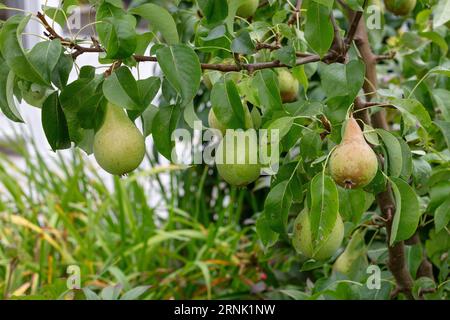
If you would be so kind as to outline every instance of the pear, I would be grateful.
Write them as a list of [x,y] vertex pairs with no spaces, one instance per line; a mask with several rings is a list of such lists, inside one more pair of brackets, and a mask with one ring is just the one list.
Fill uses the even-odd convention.
[[416,4],[416,0],[385,0],[384,2],[387,10],[396,15],[401,16],[405,16],[409,14],[415,8]]
[[323,239],[315,249],[313,245],[310,220],[308,210],[304,208],[297,217],[294,222],[293,238],[292,243],[297,252],[301,253],[309,258],[317,260],[325,260],[332,256],[338,249],[341,245],[344,235],[344,225],[342,219],[338,213],[338,215],[334,226],[331,232],[326,239]]
[[285,103],[293,102],[297,100],[299,89],[299,83],[287,69],[279,69],[278,72],[278,78],[280,94],[282,99],[282,102]]
[[357,230],[353,234],[347,246],[342,254],[338,257],[333,265],[333,270],[342,274],[349,276],[357,272],[361,265],[365,266],[368,264],[367,259],[367,250],[364,239],[365,231]]
[[[213,110],[213,108],[211,108],[208,114],[208,123],[210,127],[218,130],[224,135],[226,134],[227,126],[219,121]],[[244,108],[245,118],[245,127],[246,129],[253,128],[253,118],[246,104],[243,105]]]
[[258,154],[258,147],[256,134],[254,134],[243,132],[234,132],[228,131],[226,135],[224,136],[216,150],[216,165],[220,176],[231,185],[241,187],[245,186],[256,180],[260,175],[260,171],[261,167],[259,163]]
[[110,103],[107,103],[104,121],[100,128],[96,133],[94,139],[94,156],[99,165],[106,171],[115,175],[124,175],[132,171],[138,167],[144,158],[145,152],[145,141],[144,137],[131,120],[127,116],[122,108]]
[[348,189],[353,189],[363,187],[370,183],[376,175],[378,168],[378,161],[375,153],[365,140],[362,132],[357,122],[354,118],[350,118],[347,122],[345,128],[343,140],[336,148],[333,152],[330,158],[329,163],[330,172],[332,177],[337,184]]
[[210,127],[218,130],[224,135],[226,131],[227,127],[218,120],[213,110],[213,108],[211,108],[208,115],[208,123]]
[[259,0],[244,0],[242,4],[237,10],[236,15],[244,18],[248,18],[254,15],[259,5]]

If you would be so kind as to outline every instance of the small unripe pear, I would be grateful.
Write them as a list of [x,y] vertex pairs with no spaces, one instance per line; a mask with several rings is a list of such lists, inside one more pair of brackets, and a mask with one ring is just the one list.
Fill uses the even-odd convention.
[[126,115],[123,109],[113,104],[109,103],[107,105],[103,124],[96,133],[94,139],[94,156],[99,165],[106,171],[115,175],[124,175],[132,171],[138,167],[144,158],[145,152],[145,141],[144,137],[131,120]]
[[362,261],[367,262],[367,249],[365,244],[364,237],[365,232],[360,230],[356,230],[352,236],[346,248],[342,254],[338,257],[333,265],[333,270],[346,275],[350,275],[354,270],[360,266],[360,265],[355,262]]
[[258,147],[256,134],[249,134],[245,136],[245,140],[239,133],[232,133],[228,132],[223,138],[216,150],[216,165],[220,176],[227,182],[232,185],[240,187],[246,186],[260,177],[260,171],[261,167],[259,163],[258,154]]
[[243,4],[237,9],[236,15],[244,18],[248,18],[254,15],[259,5],[259,0],[245,0]]
[[[208,123],[210,127],[218,130],[221,131],[222,135],[225,135],[227,128],[228,130],[227,126],[220,122],[215,114],[213,110],[213,108],[211,108],[208,114]],[[241,129],[246,129],[253,128],[253,120],[252,115],[249,110],[248,108],[244,103],[245,123],[245,128]]]
[[376,175],[378,168],[378,161],[375,153],[365,140],[362,132],[357,122],[354,118],[350,118],[346,124],[343,140],[336,148],[333,152],[330,158],[329,163],[330,172],[332,177],[337,184],[348,189],[353,189],[363,187],[370,183]]
[[298,80],[294,78],[292,74],[286,69],[280,69],[278,72],[278,78],[280,93],[282,100],[283,103],[294,102],[297,98],[299,90],[299,84]]
[[208,115],[208,121],[210,128],[213,128],[218,130],[223,134],[221,135],[225,135],[225,134],[227,127],[218,120],[213,110],[213,108],[211,108]]
[[294,223],[293,238],[292,243],[297,252],[301,253],[307,257],[317,260],[323,260],[327,259],[333,255],[341,245],[344,235],[344,225],[342,219],[338,213],[338,215],[334,226],[328,237],[320,242],[316,248],[313,247],[311,228],[309,215],[307,209],[303,209],[297,217]]
[[415,8],[416,4],[416,0],[385,0],[384,2],[387,10],[396,15],[401,16],[405,16],[407,15]]

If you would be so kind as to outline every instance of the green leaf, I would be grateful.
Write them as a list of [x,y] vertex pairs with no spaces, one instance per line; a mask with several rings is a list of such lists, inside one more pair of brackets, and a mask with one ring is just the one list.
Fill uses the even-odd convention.
[[198,0],[198,4],[208,24],[215,24],[224,20],[225,20],[228,14],[228,6],[227,1],[205,0]]
[[106,59],[124,59],[130,57],[134,52],[137,46],[136,21],[135,17],[129,14],[126,14],[124,10],[104,0],[97,9],[96,20],[97,21],[96,28],[100,41],[106,49]]
[[355,190],[340,188],[339,186],[338,190],[339,194],[339,212],[345,221],[351,221],[355,223],[359,223],[364,212],[366,208],[366,195],[364,191],[360,189],[353,189]]
[[399,138],[397,138],[399,142],[401,147],[402,159],[402,169],[400,177],[404,180],[408,180],[412,173],[413,168],[412,159],[412,154],[410,149],[408,145],[403,139]]
[[360,60],[352,60],[347,64],[333,63],[328,65],[323,63],[320,64],[320,68],[321,82],[324,90],[328,98],[348,96],[350,100],[354,99],[362,87],[364,82],[365,72],[365,64]]
[[443,121],[439,120],[435,120],[434,122],[436,125],[441,131],[444,136],[446,142],[448,147],[450,148],[450,122]]
[[390,103],[401,112],[414,117],[419,121],[422,126],[426,129],[430,128],[431,124],[432,124],[430,116],[425,108],[418,100],[412,99],[399,99],[395,98],[390,100]]
[[43,128],[48,141],[53,151],[70,148],[71,144],[68,129],[67,122],[64,113],[60,104],[59,99],[58,92],[54,92],[53,94],[49,95],[43,104],[42,109],[42,115],[41,119]]
[[256,72],[253,79],[252,84],[257,90],[257,92],[261,107],[264,115],[268,116],[275,111],[282,111],[283,109],[280,93],[278,86],[278,81],[277,76],[274,71],[267,69]]
[[149,136],[152,132],[153,124],[153,122],[158,112],[158,108],[152,105],[151,105],[141,114],[143,125],[143,132],[145,137]]
[[140,16],[145,19],[149,22],[151,26],[161,33],[168,45],[174,45],[179,43],[179,37],[177,29],[176,24],[171,14],[165,9],[157,5],[150,3],[131,9],[129,12]]
[[436,232],[440,232],[442,230],[449,224],[450,220],[450,198],[447,198],[436,210],[434,215],[434,219],[436,230]]
[[269,130],[279,130],[279,137],[280,139],[284,137],[290,130],[294,122],[295,118],[291,117],[283,117],[279,118],[274,120],[275,121],[270,122],[267,128]]
[[183,44],[175,45],[159,49],[156,54],[158,59],[158,62],[165,76],[174,89],[179,93],[182,99],[182,106],[188,105],[193,98],[195,96],[200,85],[201,77],[201,66],[197,55],[191,48]]
[[60,89],[63,89],[67,84],[73,65],[73,61],[72,57],[61,52],[61,54],[54,69],[52,73],[52,77],[51,78],[54,85]]
[[305,35],[306,40],[313,50],[319,54],[322,57],[327,53],[330,48],[333,41],[334,36],[334,32],[333,27],[330,20],[330,8],[327,7],[316,2],[310,1],[308,4],[306,16]]
[[278,239],[279,235],[271,229],[269,220],[267,219],[266,215],[262,214],[258,218],[256,222],[256,231],[264,247],[267,248],[275,244]]
[[120,300],[135,300],[137,299],[145,293],[147,292],[150,287],[151,286],[139,286],[130,290],[123,294],[120,298]]
[[141,103],[144,107],[145,108],[150,105],[150,104],[153,100],[158,92],[161,86],[161,81],[159,77],[148,77],[150,78],[139,80],[137,81],[137,85],[139,93]]
[[443,25],[448,21],[450,20],[450,1],[446,0],[440,0],[442,1],[437,1],[435,6],[433,8],[433,28],[435,29]]
[[387,161],[387,166],[390,176],[394,177],[398,177],[401,175],[403,167],[402,148],[398,139],[393,135],[387,131],[380,129],[376,129],[376,131],[381,138],[386,148],[388,158]]
[[399,178],[392,178],[392,187],[396,204],[396,211],[393,220],[391,230],[391,236],[389,240],[391,247],[394,242],[409,239],[415,232],[418,226],[421,213],[420,214],[418,197],[412,188],[403,180]]
[[112,103],[127,109],[132,110],[142,110],[146,107],[141,103],[141,99],[137,83],[131,72],[128,67],[123,66],[116,70],[104,81],[103,86],[103,92],[107,100]]
[[309,212],[311,224],[311,232],[313,244],[313,247],[317,247],[320,243],[321,239],[326,239],[331,233],[336,222],[339,208],[339,198],[337,188],[333,180],[329,176],[319,173],[311,180],[310,194],[311,198],[311,207]]
[[272,230],[280,234],[285,234],[286,230],[288,215],[292,200],[292,196],[291,191],[289,187],[289,180],[284,180],[286,181],[281,182],[271,189],[265,201],[264,206],[264,213],[267,220]]
[[44,75],[40,74],[39,70],[29,61],[24,51],[20,40],[23,32],[31,17],[31,16],[14,15],[3,24],[0,33],[0,50],[6,62],[10,68],[19,78],[42,85],[49,85],[49,82],[45,80]]
[[5,61],[0,57],[0,107],[5,116],[11,120],[17,122],[24,122],[15,104],[13,93],[15,76],[13,72],[9,68]]
[[103,19],[105,22],[111,24],[111,29],[109,35],[101,42],[105,45],[106,51],[106,59],[124,59],[130,57],[134,52],[137,46],[137,35],[135,31],[136,26],[136,22],[134,17],[125,15],[120,18],[116,17]]
[[60,40],[56,39],[57,40],[47,41],[37,43],[27,55],[30,62],[38,71],[43,77],[47,83],[51,83],[52,73],[57,64],[59,59],[62,52],[62,46]]
[[172,151],[174,146],[174,142],[171,138],[172,133],[175,129],[181,116],[181,109],[179,106],[170,106],[160,107],[153,121],[152,130],[153,138],[157,149],[163,156],[169,160],[171,160]]
[[236,87],[232,80],[223,80],[215,83],[211,92],[211,104],[215,114],[220,123],[224,124],[227,128],[234,129],[245,129],[245,119],[244,108]]
[[248,31],[244,30],[240,32],[239,32],[236,38],[232,41],[231,46],[231,48],[232,52],[241,54],[250,55],[254,53],[255,49],[255,47],[252,41],[248,32]]
[[293,67],[296,65],[296,53],[294,47],[291,45],[287,45],[279,49],[274,52],[274,57],[282,63],[287,65]]
[[85,110],[84,114],[90,119],[89,124],[92,125],[95,121],[95,117],[93,117],[93,112],[98,104],[103,95],[100,90],[103,79],[100,75],[96,76],[90,72],[91,68],[85,68],[80,71],[80,78],[67,86],[61,91],[60,100],[67,122],[71,140],[77,144],[81,144],[85,137],[85,130],[83,130],[83,125],[86,126],[87,117],[80,118],[79,114],[81,110]]

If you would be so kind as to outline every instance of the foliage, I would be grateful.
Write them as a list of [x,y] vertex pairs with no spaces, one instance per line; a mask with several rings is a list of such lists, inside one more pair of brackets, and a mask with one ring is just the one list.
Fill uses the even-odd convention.
[[[171,135],[177,127],[193,131],[193,120],[201,119],[205,128],[211,107],[218,122],[232,129],[280,130],[279,171],[272,176],[263,176],[245,190],[223,184],[208,166],[199,165],[171,173],[170,191],[160,190],[165,198],[161,205],[168,213],[166,220],[154,214],[146,199],[147,190],[138,182],[141,175],[158,181],[159,166],[124,179],[114,178],[114,194],[99,180],[88,180],[77,152],[73,164],[60,163],[64,178],[52,175],[44,164],[27,163],[26,179],[37,188],[46,187],[38,198],[30,198],[5,171],[3,183],[11,194],[1,230],[10,245],[15,237],[24,240],[12,255],[2,250],[7,279],[23,248],[29,256],[35,243],[32,233],[38,233],[39,262],[28,256],[16,268],[23,268],[14,285],[33,274],[38,280],[29,280],[31,289],[53,280],[53,264],[81,263],[90,281],[100,281],[105,273],[111,272],[119,283],[158,286],[159,290],[150,288],[146,298],[245,297],[251,293],[257,297],[290,298],[386,299],[390,297],[444,299],[448,296],[449,229],[450,157],[450,66],[448,53],[450,6],[434,0],[421,1],[404,17],[381,12],[380,1],[262,1],[251,18],[235,16],[247,0],[210,1],[133,1],[127,9],[119,0],[89,0],[96,11],[95,33],[90,40],[62,37],[52,26],[53,21],[64,27],[68,17],[79,2],[71,0],[56,8],[43,8],[44,13],[33,13],[46,29],[47,39],[26,51],[20,37],[32,16],[16,14],[2,24],[0,34],[0,107],[6,117],[15,122],[23,122],[15,100],[24,100],[41,109],[45,134],[54,151],[75,146],[91,154],[94,136],[104,119],[103,108],[107,102],[119,104],[132,120],[142,119],[144,133],[154,140],[153,165],[159,154],[170,160],[174,142]],[[327,171],[328,158],[342,139],[342,126],[352,116],[364,123],[364,136],[380,159],[376,177],[364,189],[348,190],[337,186]],[[305,208],[310,216],[312,246],[319,248],[332,231],[338,214],[345,222],[345,244],[327,261],[308,260],[292,248],[292,227],[296,216]],[[364,234],[369,262],[381,267],[381,289],[371,291],[366,285],[365,258],[357,272],[345,276],[330,267],[353,234]],[[297,101],[283,104],[276,68],[288,68],[300,85]],[[96,53],[100,63],[108,67],[102,74],[92,66],[73,67],[73,59],[87,53]],[[162,75],[136,80],[130,71],[157,63]],[[68,84],[68,74],[77,67],[78,79]],[[149,31],[136,28],[148,24]],[[209,80],[201,82],[207,72]],[[247,122],[247,111],[253,120]]]

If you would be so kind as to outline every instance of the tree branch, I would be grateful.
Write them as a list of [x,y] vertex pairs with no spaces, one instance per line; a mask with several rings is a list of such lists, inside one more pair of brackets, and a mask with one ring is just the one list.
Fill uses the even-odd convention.
[[288,21],[288,25],[292,25],[296,22],[299,17],[302,4],[302,0],[297,0],[296,6],[294,11],[289,20]]
[[[391,231],[395,208],[395,204],[390,186],[388,183],[386,190],[377,195],[377,202],[382,212],[386,219],[386,226],[388,237],[388,249],[389,257],[388,266],[396,281],[397,285],[394,295],[399,292],[403,292],[409,299],[413,299],[412,291],[413,281],[406,264],[404,245],[403,241],[397,242],[392,246],[389,245],[389,240],[391,236]],[[368,36],[365,24],[362,19],[357,20],[357,13],[350,10],[349,12],[353,22],[358,21],[357,27],[354,34],[354,39],[362,58],[366,65],[366,80],[363,88],[367,96],[369,102],[375,95],[377,88],[377,70],[376,72],[377,56],[373,54],[368,40]],[[384,109],[372,115],[372,123],[374,127],[389,130]],[[369,118],[368,114],[363,117]]]

